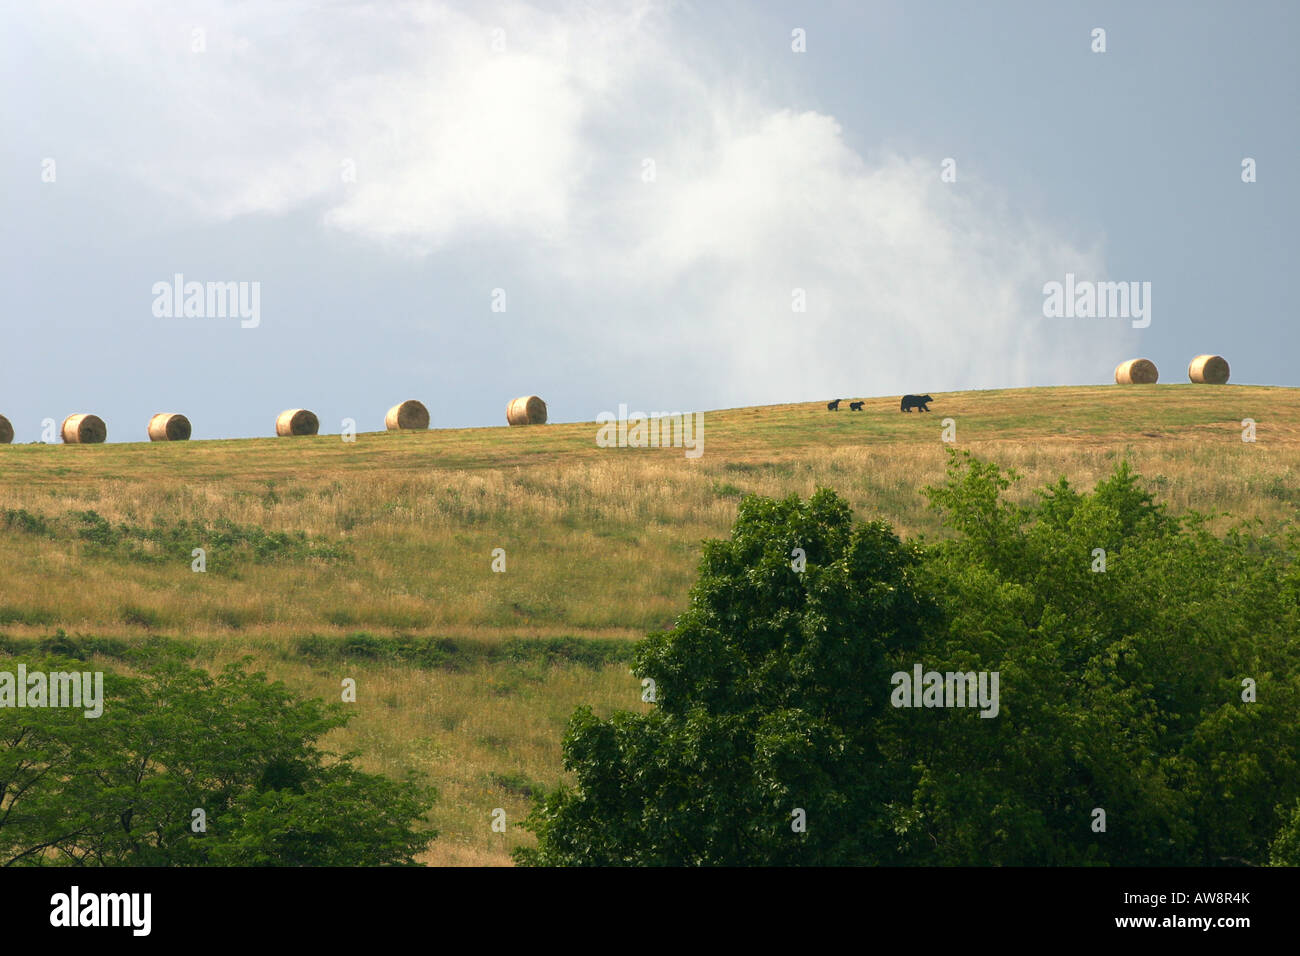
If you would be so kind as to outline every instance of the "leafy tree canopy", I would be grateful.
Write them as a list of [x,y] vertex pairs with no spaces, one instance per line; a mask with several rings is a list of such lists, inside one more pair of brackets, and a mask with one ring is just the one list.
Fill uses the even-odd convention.
[[[566,764],[577,783],[546,795],[526,821],[539,843],[516,854],[526,864],[1005,864],[1227,865],[1299,862],[1300,830],[1300,576],[1296,535],[1282,541],[1243,526],[1217,537],[1198,514],[1174,518],[1148,494],[1125,463],[1087,494],[1061,480],[1023,504],[1008,499],[1016,474],[953,451],[944,483],[925,492],[952,535],[934,544],[907,545],[881,523],[854,524],[849,505],[828,489],[806,500],[745,498],[729,540],[707,542],[688,608],[671,631],[651,635],[637,650],[635,674],[654,680],[657,702],[648,714],[575,712],[563,744]],[[991,720],[969,707],[890,707],[891,674],[924,671],[998,674],[1000,704]],[[791,556],[797,547],[807,554],[802,573]]]
[[[167,658],[150,662],[137,674],[120,673],[64,656],[0,658],[0,670],[14,672],[20,662],[31,672],[105,671],[103,715],[88,719],[80,708],[0,708],[0,865],[409,865],[436,835],[422,823],[435,792],[410,780],[398,782],[356,770],[350,754],[334,755],[317,746],[322,735],[348,722],[343,705],[296,699],[284,686],[234,664],[215,676]],[[205,832],[195,832],[196,810],[201,810]]]

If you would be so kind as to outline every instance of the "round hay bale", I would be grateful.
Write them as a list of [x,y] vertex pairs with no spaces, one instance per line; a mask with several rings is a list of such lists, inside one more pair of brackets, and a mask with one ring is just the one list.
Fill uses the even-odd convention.
[[1228,363],[1220,355],[1204,354],[1198,356],[1191,361],[1188,368],[1189,379],[1194,383],[1203,384],[1224,384],[1228,382],[1230,372]]
[[4,416],[0,414],[0,444],[7,444],[12,443],[14,432],[11,422]]
[[184,441],[190,439],[192,431],[191,424],[185,416],[177,413],[157,413],[151,419],[148,426],[148,434],[151,441]]
[[1155,384],[1158,379],[1158,370],[1154,363],[1145,358],[1129,359],[1117,366],[1115,370],[1115,384]]
[[386,414],[385,421],[388,430],[419,430],[428,429],[430,422],[430,415],[426,406],[416,400],[407,400],[391,408]]
[[507,420],[509,425],[545,424],[547,420],[547,405],[539,396],[531,395],[514,399],[508,404],[507,413]]
[[319,421],[316,415],[307,409],[291,409],[283,412],[278,416],[276,424],[276,432],[278,436],[294,436],[317,435],[319,428]]
[[102,419],[92,414],[82,414],[70,415],[62,424],[61,433],[63,442],[70,444],[84,444],[101,443],[106,440],[107,431],[106,426]]

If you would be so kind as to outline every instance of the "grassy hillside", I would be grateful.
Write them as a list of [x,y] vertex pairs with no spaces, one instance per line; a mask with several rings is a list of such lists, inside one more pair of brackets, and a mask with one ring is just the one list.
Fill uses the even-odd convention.
[[[278,636],[365,631],[484,637],[573,635],[631,637],[670,621],[692,576],[698,539],[724,533],[744,492],[805,494],[824,483],[851,497],[862,516],[883,516],[908,535],[938,531],[917,490],[943,474],[942,417],[955,418],[958,445],[1022,470],[1027,490],[1062,473],[1087,484],[1126,454],[1172,506],[1226,511],[1271,522],[1291,519],[1300,496],[1300,390],[1179,386],[1009,390],[938,395],[931,415],[899,413],[894,399],[870,400],[865,411],[828,413],[822,405],[771,406],[706,413],[703,456],[691,461],[678,449],[597,448],[594,423],[361,435],[350,445],[336,437],[195,442],[175,445],[16,446],[0,449],[0,557],[5,571],[0,623],[13,633],[46,632],[54,626],[119,636],[149,630],[200,636]],[[191,551],[201,546],[208,552],[208,574],[191,573]],[[1248,416],[1258,423],[1258,442],[1242,443],[1240,421]],[[506,549],[507,573],[491,573],[491,554]]]
[[[426,771],[444,793],[433,818],[444,834],[428,857],[432,863],[504,862],[519,833],[492,834],[488,814],[499,805],[516,822],[534,782],[550,784],[560,777],[558,735],[575,703],[637,708],[639,691],[624,662],[629,641],[670,623],[683,606],[702,538],[725,535],[744,492],[780,495],[831,485],[852,501],[861,517],[884,517],[906,536],[940,534],[917,489],[941,479],[946,456],[939,423],[954,418],[957,446],[1022,471],[1021,495],[1061,476],[1087,486],[1127,456],[1160,498],[1178,510],[1220,511],[1275,527],[1294,521],[1300,497],[1300,389],[1174,385],[1032,389],[936,394],[932,414],[899,414],[896,398],[869,400],[864,411],[830,413],[819,403],[706,412],[703,457],[688,460],[681,449],[600,449],[594,423],[363,435],[186,443],[0,447],[0,634],[10,641],[41,640],[57,632],[136,642],[162,635],[186,640],[205,664],[251,654],[260,666],[304,692],[334,697],[343,675],[359,679],[358,717],[336,746],[362,750],[371,769]],[[207,550],[207,573],[191,571],[193,548]],[[1241,442],[1242,420],[1257,422],[1257,443]],[[505,548],[507,571],[492,573],[494,548]]]

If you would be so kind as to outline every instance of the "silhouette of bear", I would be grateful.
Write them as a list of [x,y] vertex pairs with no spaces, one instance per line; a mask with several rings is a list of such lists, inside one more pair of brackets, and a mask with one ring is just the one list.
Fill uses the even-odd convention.
[[865,403],[864,401],[860,401],[856,402],[851,402],[849,407],[851,411],[858,411],[862,410]]
[[843,399],[837,399],[827,404],[827,409],[831,411],[837,411],[840,403]]
[[929,412],[928,403],[934,400],[928,395],[904,395],[901,400],[900,411],[904,412],[908,412],[913,408],[919,409],[920,411]]

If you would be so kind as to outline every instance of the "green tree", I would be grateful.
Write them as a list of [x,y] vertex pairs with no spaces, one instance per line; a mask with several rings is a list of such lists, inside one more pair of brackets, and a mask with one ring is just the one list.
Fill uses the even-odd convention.
[[[399,782],[355,770],[351,754],[335,755],[319,748],[318,740],[350,718],[341,705],[298,699],[283,686],[234,664],[214,676],[167,658],[154,661],[136,676],[105,671],[103,714],[97,718],[84,718],[82,710],[58,708],[0,708],[0,865],[347,865],[410,864],[437,834],[423,825],[423,815],[436,793],[410,779]],[[18,656],[4,664],[11,673],[21,661],[32,671],[101,670],[101,666],[67,658]],[[192,830],[195,809],[205,814],[206,833]]]
[[[730,540],[705,542],[698,582],[691,591],[689,606],[671,631],[652,635],[637,648],[634,672],[655,682],[657,704],[648,714],[618,713],[605,720],[582,708],[574,715],[564,741],[565,762],[579,784],[548,794],[525,823],[538,834],[539,846],[518,851],[515,858],[528,864],[784,864],[877,862],[889,857],[891,842],[887,806],[900,796],[878,750],[875,728],[888,702],[890,658],[919,646],[932,609],[915,588],[916,555],[882,523],[854,526],[849,505],[826,489],[807,500],[744,498]],[[803,549],[807,566],[797,571],[795,549]],[[800,810],[807,829],[795,830]]]
[[[1206,516],[1171,516],[1124,463],[1088,493],[1062,480],[1026,500],[1008,500],[1017,475],[953,451],[944,483],[925,490],[948,530],[942,541],[905,546],[882,524],[853,525],[848,504],[824,489],[807,501],[745,498],[729,541],[708,542],[687,610],[670,632],[652,635],[637,648],[635,674],[655,680],[658,702],[649,714],[576,712],[564,740],[564,761],[577,783],[546,794],[526,821],[539,845],[516,852],[519,862],[539,865],[618,864],[1234,865],[1296,862],[1300,837],[1300,532],[1273,538],[1246,524],[1215,535]],[[927,671],[999,674],[999,713],[986,720],[975,709],[886,707],[893,674],[917,663]],[[806,812],[807,833],[792,833],[790,813]],[[796,546],[808,554],[804,574],[790,567]]]
[[[1287,820],[1280,805],[1293,805],[1300,792],[1296,739],[1300,739],[1300,683],[1295,548],[1244,527],[1213,536],[1202,516],[1170,517],[1124,463],[1090,493],[1078,493],[1064,479],[1021,506],[1004,500],[1015,474],[953,452],[945,484],[926,491],[955,536],[926,549],[925,587],[942,604],[946,625],[927,640],[926,665],[936,670],[1000,670],[1001,710],[998,719],[970,721],[962,711],[935,711],[932,719],[917,721],[915,712],[896,712],[884,750],[912,776],[912,803],[899,817],[902,857],[909,862],[949,864],[1020,864],[1218,865],[1268,862],[1270,843]],[[1092,829],[1097,809],[1105,811],[1106,832]],[[1243,700],[1247,678],[1257,687],[1255,702]]]

